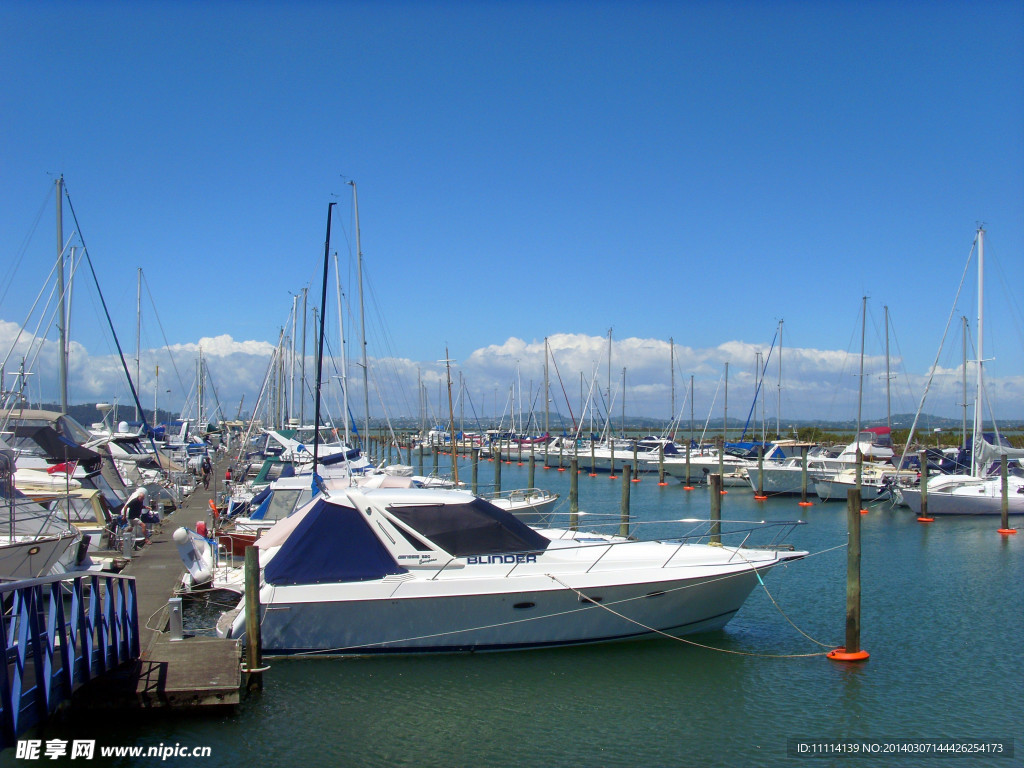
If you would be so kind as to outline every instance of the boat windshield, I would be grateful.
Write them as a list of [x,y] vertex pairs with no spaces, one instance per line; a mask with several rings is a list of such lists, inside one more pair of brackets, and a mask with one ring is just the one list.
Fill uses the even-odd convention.
[[486,554],[544,551],[550,541],[510,514],[481,499],[475,499],[468,503],[459,504],[392,505],[387,508],[396,518],[455,557]]

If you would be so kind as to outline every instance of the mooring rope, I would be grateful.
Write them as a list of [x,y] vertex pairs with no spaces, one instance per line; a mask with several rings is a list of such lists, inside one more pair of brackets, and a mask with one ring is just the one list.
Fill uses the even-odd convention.
[[[698,647],[730,654],[767,658],[803,658],[827,655],[828,651],[802,654],[766,654],[732,650],[711,646],[676,636],[649,626],[628,617],[612,609],[605,604],[593,601],[580,591],[566,584],[552,574],[546,574],[550,578],[566,588],[576,593],[580,598],[625,620],[660,636]],[[822,643],[811,637],[797,626],[782,609],[766,587],[757,568],[752,567],[762,587],[772,603],[780,613],[799,633],[812,642],[822,647],[834,648],[838,645]],[[846,543],[819,552],[810,554],[803,558],[824,554],[839,549],[846,548]],[[736,551],[745,562],[750,563],[737,549]]]

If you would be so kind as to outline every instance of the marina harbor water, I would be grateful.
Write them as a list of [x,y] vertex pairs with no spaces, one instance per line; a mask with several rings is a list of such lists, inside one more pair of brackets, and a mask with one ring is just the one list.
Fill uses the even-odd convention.
[[[1024,540],[996,534],[997,520],[949,517],[924,526],[908,510],[879,503],[862,517],[863,646],[872,656],[865,664],[834,663],[822,655],[843,643],[845,614],[846,506],[835,501],[802,508],[792,496],[756,502],[748,489],[731,489],[723,498],[723,518],[738,520],[806,520],[789,542],[812,553],[801,561],[781,564],[754,592],[725,630],[688,637],[524,652],[333,659],[273,659],[264,677],[265,691],[216,716],[73,717],[49,724],[39,738],[96,739],[99,745],[208,747],[217,766],[326,764],[340,766],[709,766],[805,764],[787,751],[792,739],[945,739],[1013,741],[1014,755],[980,755],[971,765],[1021,765],[1024,734],[1018,698],[1024,683],[1018,652],[1024,641]],[[662,487],[649,473],[631,487],[633,519],[707,518],[710,505],[707,486],[686,492],[678,481]],[[580,476],[580,510],[618,521],[621,481]],[[210,632],[219,612],[235,601],[210,596],[192,602],[186,614],[194,632]],[[561,494],[555,523],[568,519],[568,472],[537,469],[537,485]],[[856,766],[921,765],[920,755],[858,755]],[[505,464],[504,481],[523,484],[527,467]],[[845,758],[831,758],[825,764],[846,765]]]

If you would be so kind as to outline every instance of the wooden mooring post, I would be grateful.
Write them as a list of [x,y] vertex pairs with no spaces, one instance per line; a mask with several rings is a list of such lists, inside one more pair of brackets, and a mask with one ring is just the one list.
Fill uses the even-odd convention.
[[863,661],[869,658],[868,652],[862,649],[860,643],[861,621],[861,512],[861,493],[859,488],[848,489],[847,508],[848,532],[846,602],[846,645],[827,653],[828,658],[837,661]]
[[492,446],[492,451],[494,454],[494,490],[495,494],[500,494],[501,490],[501,448],[500,441]]
[[261,634],[261,612],[259,588],[259,549],[253,545],[245,548],[245,572],[246,649],[245,686],[249,693],[263,691],[263,673]]
[[928,478],[928,463],[926,450],[919,451],[919,459],[921,467],[920,486],[921,495],[918,522],[927,523],[934,522],[934,519],[928,515],[928,494],[927,490]]
[[802,464],[801,481],[801,500],[798,504],[801,506],[813,506],[812,502],[808,501],[808,449],[804,445],[801,449]]
[[721,546],[721,524],[722,486],[722,475],[717,473],[713,473],[708,476],[710,491],[710,518],[711,522],[710,529],[709,544],[713,546]]
[[471,450],[471,492],[476,496],[478,492],[478,473],[480,449],[479,447],[474,445]]
[[628,464],[623,467],[622,484],[622,491],[620,511],[620,536],[624,537],[628,537],[629,533],[630,507],[630,493],[631,469]]
[[997,532],[1003,535],[1011,535],[1016,534],[1016,529],[1009,527],[1009,504],[1008,473],[1007,454],[1001,455],[1001,526]]
[[574,531],[578,529],[578,517],[579,513],[578,494],[578,459],[575,455],[570,461],[571,467],[570,489],[569,493],[570,513],[569,524],[570,530]]

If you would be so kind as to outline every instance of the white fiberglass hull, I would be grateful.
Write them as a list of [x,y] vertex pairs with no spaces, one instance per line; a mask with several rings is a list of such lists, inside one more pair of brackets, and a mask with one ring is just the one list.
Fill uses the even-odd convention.
[[[1001,483],[999,479],[979,480],[939,489],[933,489],[930,483],[927,500],[927,511],[929,515],[1001,515],[1002,509]],[[1024,481],[1011,477],[1008,486],[1008,515],[1024,515]],[[921,514],[921,492],[919,488],[901,488],[900,492],[903,502],[915,514]]]
[[[271,656],[308,653],[346,655],[513,650],[616,641],[655,635],[655,630],[677,636],[723,628],[735,614],[758,582],[755,566],[762,574],[780,561],[804,554],[742,550],[727,563],[723,557],[715,564],[644,568],[629,572],[629,583],[622,583],[623,572],[542,573],[543,567],[521,576],[504,575],[523,566],[501,564],[493,578],[427,578],[410,574],[371,582],[265,587],[260,591],[264,614],[261,625],[262,650]],[[245,635],[244,610],[235,617],[230,637]],[[731,550],[696,545],[728,556]]]

